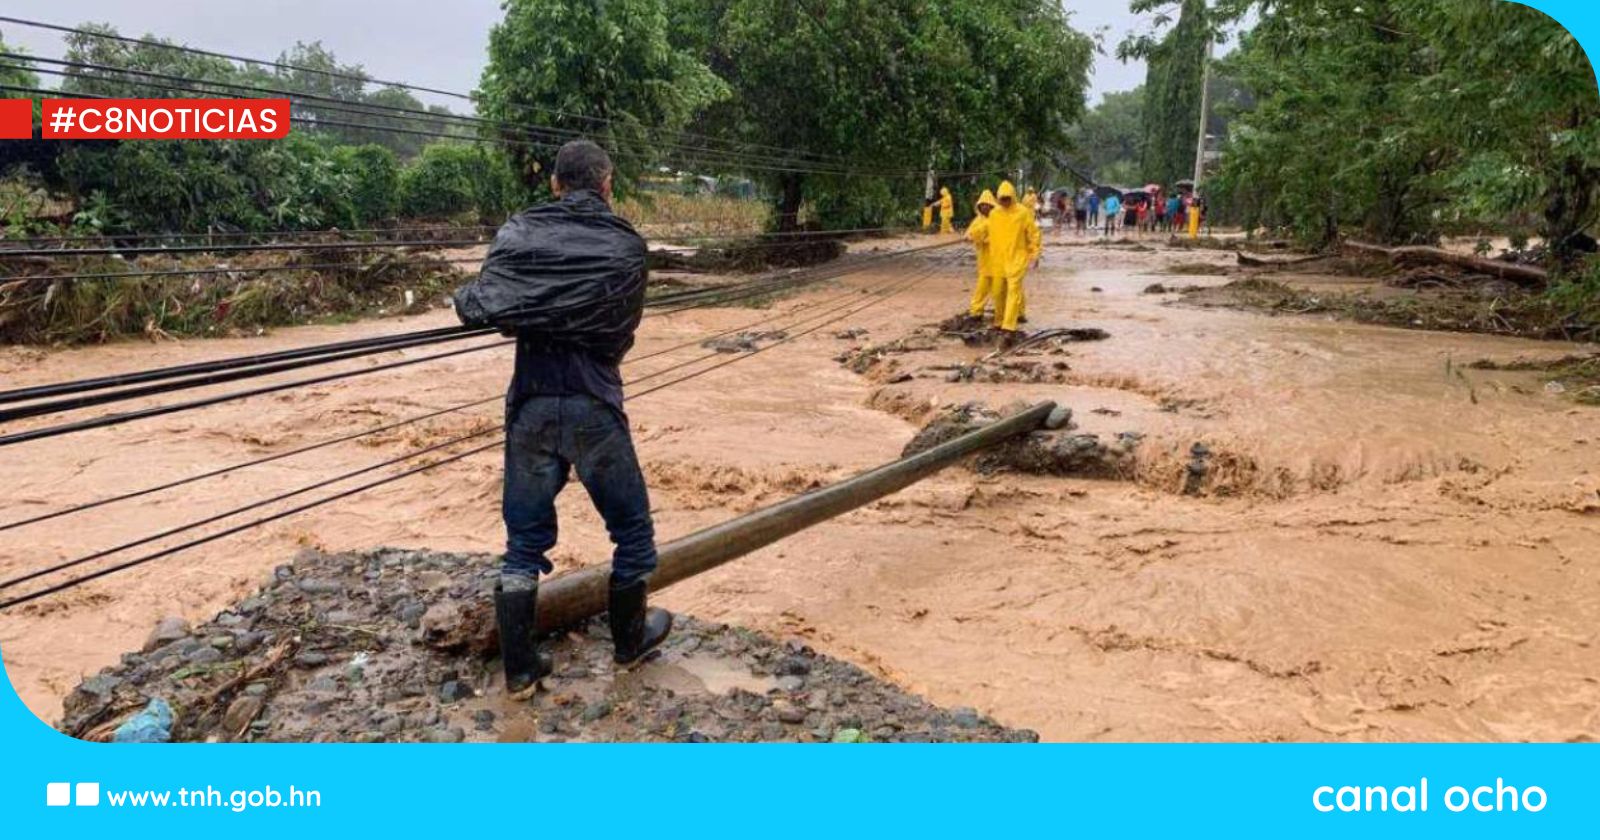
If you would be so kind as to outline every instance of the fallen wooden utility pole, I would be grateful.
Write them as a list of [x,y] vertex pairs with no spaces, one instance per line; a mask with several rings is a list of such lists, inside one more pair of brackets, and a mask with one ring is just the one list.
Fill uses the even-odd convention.
[[1408,263],[1427,263],[1446,264],[1512,281],[1523,287],[1542,288],[1549,283],[1548,273],[1540,268],[1495,260],[1484,259],[1455,253],[1438,248],[1422,246],[1387,247],[1354,241],[1344,241],[1343,248],[1357,253],[1384,257],[1397,264]]
[[[778,540],[903,489],[973,453],[1040,428],[1056,405],[1047,401],[915,455],[894,461],[833,485],[815,490],[659,546],[659,565],[651,580],[650,589],[654,592],[759,549]],[[610,568],[606,563],[554,577],[540,586],[537,617],[540,631],[559,630],[606,611]]]

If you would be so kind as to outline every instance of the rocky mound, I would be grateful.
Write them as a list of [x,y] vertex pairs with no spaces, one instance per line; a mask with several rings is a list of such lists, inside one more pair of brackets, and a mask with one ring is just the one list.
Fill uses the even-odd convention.
[[158,625],[141,652],[126,654],[121,663],[83,682],[67,700],[59,729],[91,740],[166,739],[185,741],[1033,741],[1036,733],[1002,727],[969,709],[942,710],[845,662],[819,655],[803,645],[682,616],[660,656],[620,674],[611,664],[609,632],[602,621],[592,621],[551,642],[557,670],[530,699],[514,699],[504,691],[492,633],[490,596],[495,576],[493,558],[385,549],[363,554],[329,555],[308,551],[278,570],[258,593],[196,628],[171,618]]

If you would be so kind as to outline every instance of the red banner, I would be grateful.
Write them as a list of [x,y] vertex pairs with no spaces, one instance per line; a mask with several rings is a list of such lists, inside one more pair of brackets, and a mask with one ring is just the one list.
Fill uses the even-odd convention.
[[2,99],[0,103],[0,139],[32,139],[32,100]]
[[272,139],[285,137],[289,131],[290,99],[45,99],[42,112],[43,138],[88,140],[161,139]]

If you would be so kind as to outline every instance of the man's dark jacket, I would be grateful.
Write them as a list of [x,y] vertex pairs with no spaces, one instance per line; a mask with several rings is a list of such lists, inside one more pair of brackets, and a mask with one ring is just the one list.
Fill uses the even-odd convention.
[[457,314],[467,326],[493,326],[519,337],[556,346],[582,348],[608,364],[618,364],[632,345],[642,313],[646,282],[646,243],[628,222],[613,214],[603,199],[593,191],[582,190],[569,193],[561,199],[520,212],[500,228],[477,278],[456,292],[454,300]]
[[622,411],[622,385],[618,365],[631,347],[642,313],[647,276],[645,240],[593,191],[573,191],[560,200],[526,210],[511,218],[497,233],[478,278],[455,292],[456,314],[467,326],[493,326],[518,337],[516,369],[508,396],[508,410],[513,417],[526,397],[588,394]]

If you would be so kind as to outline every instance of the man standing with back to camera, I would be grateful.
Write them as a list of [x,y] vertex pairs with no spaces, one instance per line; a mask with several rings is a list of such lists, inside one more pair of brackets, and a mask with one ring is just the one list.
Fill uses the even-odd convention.
[[556,200],[518,213],[499,230],[478,278],[456,293],[457,313],[468,326],[491,325],[517,337],[515,367],[507,398],[503,516],[507,531],[507,548],[494,599],[508,692],[524,693],[552,670],[550,657],[538,650],[536,611],[539,576],[554,569],[546,554],[557,540],[556,498],[574,471],[604,521],[614,547],[609,590],[609,616],[617,665],[634,665],[663,642],[673,625],[670,612],[647,606],[648,578],[658,562],[648,494],[624,413],[620,362],[632,345],[643,307],[647,249],[643,237],[611,211],[613,165],[603,148],[587,140],[575,140],[559,149],[550,186]]

